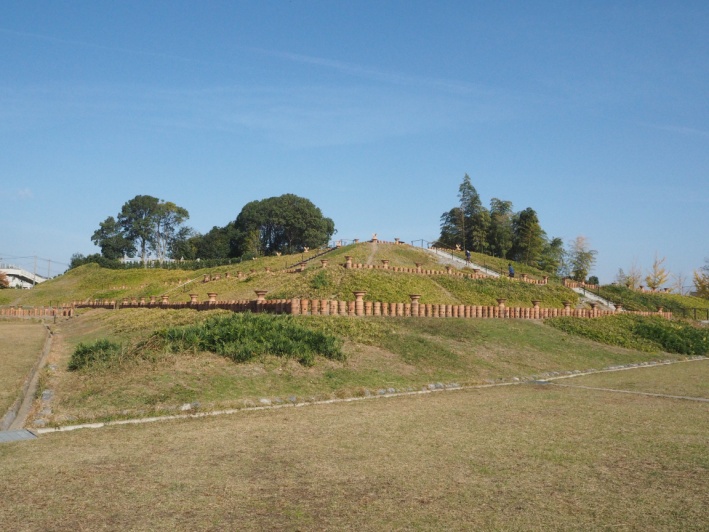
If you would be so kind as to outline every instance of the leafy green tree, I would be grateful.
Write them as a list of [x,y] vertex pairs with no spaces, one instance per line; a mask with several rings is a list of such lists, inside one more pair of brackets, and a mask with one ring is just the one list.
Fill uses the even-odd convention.
[[85,256],[79,253],[76,253],[71,256],[69,267],[71,269],[87,264],[94,263],[98,264],[103,267],[114,268],[122,264],[118,259],[110,259],[98,253]]
[[488,253],[489,251],[488,238],[491,225],[491,220],[490,211],[481,206],[470,219],[469,239],[468,240],[470,249],[479,253]]
[[458,194],[459,205],[441,216],[441,233],[437,243],[451,247],[459,244],[463,249],[481,252],[488,252],[488,238],[491,222],[489,211],[483,207],[479,194],[473,185],[468,174],[465,174],[464,178],[459,187]]
[[125,255],[132,257],[139,253],[142,261],[145,265],[148,253],[152,251],[159,260],[165,260],[175,240],[184,235],[182,224],[189,216],[187,210],[170,202],[165,202],[154,197],[145,195],[139,195],[124,204],[117,218],[110,217],[106,219],[92,237],[92,241],[101,248],[104,258],[115,259]]
[[121,225],[116,220],[113,216],[109,216],[105,221],[100,223],[99,229],[94,232],[91,239],[94,244],[101,248],[101,255],[108,259],[120,259],[126,256],[133,257],[136,251],[135,247],[132,241],[124,236]]
[[441,215],[441,223],[440,225],[441,231],[437,244],[447,247],[452,248],[457,244],[462,247],[464,243],[463,229],[464,225],[463,212],[458,206]]
[[595,263],[595,258],[598,252],[590,249],[588,240],[585,236],[579,235],[572,242],[568,251],[568,258],[571,277],[575,280],[580,282],[585,281],[591,269]]
[[512,222],[513,236],[513,245],[511,251],[512,258],[517,261],[532,266],[537,266],[542,254],[544,247],[544,233],[540,225],[536,212],[532,208],[528,208],[514,215]]
[[198,244],[203,237],[204,236],[195,232],[192,228],[187,227],[183,227],[178,230],[176,235],[170,244],[169,252],[171,257],[176,260],[195,260],[198,256],[197,252]]
[[171,202],[158,201],[153,214],[153,233],[151,238],[149,239],[150,249],[161,262],[167,258],[171,247],[176,240],[185,236],[184,227],[180,227],[184,221],[189,218],[189,214],[187,210]]
[[493,197],[490,204],[490,228],[488,236],[489,251],[495,256],[505,258],[512,247],[513,234],[512,227],[512,219],[513,215],[512,206],[512,202],[498,199]]
[[155,237],[155,218],[157,214],[159,202],[158,198],[145,195],[139,195],[124,204],[118,216],[118,222],[125,238],[133,242],[140,254],[141,260],[145,265],[151,243]]
[[557,236],[545,242],[541,256],[539,265],[542,270],[552,275],[560,275],[564,273],[566,263],[565,259],[566,255],[564,248],[563,240]]
[[468,174],[465,174],[458,191],[459,205],[462,214],[461,221],[461,232],[464,237],[463,248],[483,253],[486,247],[487,233],[489,227],[489,212],[487,216],[481,211],[486,211],[483,206],[478,192],[472,184],[471,179]]
[[[257,250],[257,254],[272,254],[277,252],[292,253],[301,250],[305,247],[315,248],[326,244],[335,232],[334,221],[323,216],[321,210],[309,200],[292,194],[284,195],[251,202],[244,206],[234,222],[236,241],[236,250],[240,256]],[[258,249],[254,249],[256,235],[258,239]]]

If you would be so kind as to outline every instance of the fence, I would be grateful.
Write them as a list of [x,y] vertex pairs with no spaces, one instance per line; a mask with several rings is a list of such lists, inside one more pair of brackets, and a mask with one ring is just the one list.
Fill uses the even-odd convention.
[[[418,317],[540,319],[565,316],[583,318],[595,318],[614,314],[623,310],[619,307],[614,311],[599,310],[595,304],[591,304],[591,309],[571,309],[571,303],[564,303],[564,308],[540,308],[540,300],[532,300],[532,307],[506,307],[506,299],[498,299],[498,304],[490,306],[472,305],[428,304],[420,303],[420,295],[411,295],[408,303],[398,303],[371,301],[364,301],[365,291],[354,292],[355,301],[316,299],[287,299],[265,300],[266,290],[257,290],[257,300],[240,300],[218,301],[216,293],[209,293],[207,301],[198,302],[196,294],[190,294],[191,302],[169,303],[169,296],[163,295],[159,303],[153,295],[148,303],[145,298],[124,298],[122,302],[101,300],[74,302],[72,306],[76,308],[103,308],[112,309],[135,308],[188,309],[203,310],[222,309],[237,312],[249,311],[258,313],[262,312],[278,314],[303,315],[372,316]],[[661,308],[656,312],[628,312],[636,315],[661,316],[668,319],[672,318],[672,312],[663,312]]]
[[700,321],[704,320],[709,321],[709,308],[684,308],[677,311],[676,312],[681,314],[684,319],[690,317],[696,321]]
[[69,305],[64,305],[60,307],[17,307],[13,306],[0,308],[0,316],[26,318],[37,318],[61,316],[74,316],[74,307]]

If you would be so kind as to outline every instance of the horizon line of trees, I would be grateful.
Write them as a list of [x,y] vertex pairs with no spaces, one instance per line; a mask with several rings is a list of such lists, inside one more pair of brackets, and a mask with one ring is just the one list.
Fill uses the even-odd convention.
[[321,210],[309,200],[291,193],[247,203],[234,220],[223,227],[215,226],[205,234],[198,233],[184,224],[189,218],[188,211],[172,202],[167,202],[151,196],[139,195],[126,202],[116,217],[108,216],[90,238],[101,249],[100,253],[87,256],[77,253],[72,256],[70,269],[92,261],[111,268],[126,258],[139,257],[142,265],[146,268],[150,259],[161,263],[170,260],[228,261],[232,259],[302,251],[305,247],[316,248],[327,244],[336,231],[333,220],[323,216]]
[[558,237],[548,237],[546,232],[542,229],[537,213],[530,207],[514,213],[512,201],[492,198],[489,209],[485,207],[468,174],[466,173],[458,190],[458,205],[440,215],[440,236],[436,244],[452,248],[459,246],[464,250],[491,255],[537,268],[552,275],[572,278],[578,281],[586,281],[595,261],[597,251],[590,249],[588,239],[583,236],[578,236],[565,247],[562,239]]

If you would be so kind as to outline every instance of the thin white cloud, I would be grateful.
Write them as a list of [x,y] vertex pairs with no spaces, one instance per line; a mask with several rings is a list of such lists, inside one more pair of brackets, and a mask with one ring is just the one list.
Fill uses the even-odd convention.
[[84,41],[54,37],[49,35],[18,31],[5,28],[0,28],[0,33],[13,36],[49,42],[57,44],[61,44],[120,53],[125,54],[136,55],[173,60],[185,62],[204,63],[204,62],[180,56],[158,52],[152,52],[127,48],[103,45]]
[[29,200],[31,199],[35,196],[30,188],[23,188],[17,190],[15,195],[16,199],[21,200]]
[[398,72],[388,72],[330,59],[287,52],[283,52],[258,48],[251,48],[251,50],[262,54],[287,60],[296,63],[309,64],[337,71],[352,76],[395,84],[425,86],[460,94],[468,94],[474,92],[489,92],[479,85],[463,81],[428,77],[413,76]]
[[709,137],[709,131],[694,128],[683,126],[668,125],[648,124],[643,124],[644,126],[659,130],[687,135],[700,136],[705,137]]

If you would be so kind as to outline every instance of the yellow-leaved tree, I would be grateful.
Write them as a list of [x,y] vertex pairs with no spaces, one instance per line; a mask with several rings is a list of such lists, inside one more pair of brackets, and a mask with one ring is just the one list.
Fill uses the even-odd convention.
[[656,252],[652,267],[645,278],[647,287],[653,291],[655,291],[661,287],[669,278],[669,273],[663,265],[666,259],[666,257],[659,258]]
[[709,300],[709,259],[707,259],[704,266],[701,269],[694,272],[694,282],[696,293],[699,297],[708,298]]

